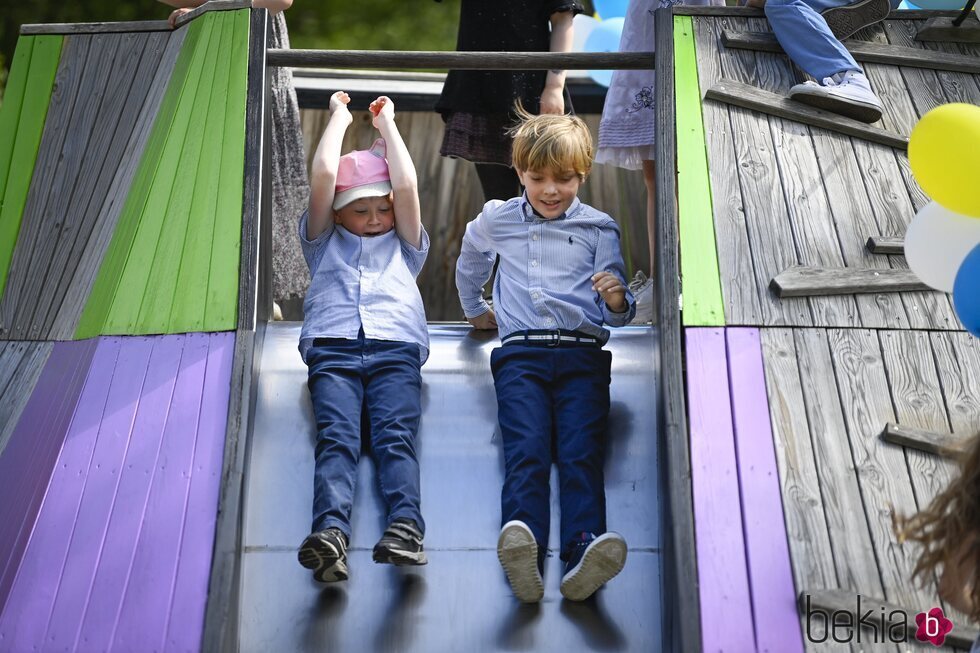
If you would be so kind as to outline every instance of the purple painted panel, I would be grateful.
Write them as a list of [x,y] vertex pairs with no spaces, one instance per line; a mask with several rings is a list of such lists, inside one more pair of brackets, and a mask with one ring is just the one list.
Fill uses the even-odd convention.
[[734,420],[744,533],[752,598],[753,613],[756,617],[757,648],[759,652],[786,653],[802,652],[804,648],[799,621],[786,532],[777,464],[771,427],[760,339],[758,329],[741,329],[729,328],[727,334],[731,402]]
[[687,375],[692,477],[703,644],[703,651],[755,652],[755,640],[742,529],[737,467],[729,390],[724,329],[691,328],[686,330]]
[[[89,463],[83,475],[80,507],[73,522],[53,521],[49,539],[68,539],[65,524],[74,523],[58,591],[44,641],[45,646],[67,651],[74,648],[86,602],[103,553],[103,546],[121,475],[120,471],[133,435],[133,426],[142,391],[153,341],[148,338],[113,338],[119,345],[119,352],[112,376],[108,383],[108,394]],[[114,564],[113,558],[106,558],[106,564]]]
[[4,608],[11,590],[55,464],[72,420],[97,344],[94,340],[56,343],[0,459],[0,494],[4,499],[0,504],[0,638],[4,634],[2,616],[6,612]]
[[216,333],[210,335],[208,359],[195,451],[192,466],[193,470],[185,517],[176,582],[171,602],[170,618],[164,650],[184,651],[198,649],[203,635],[204,620],[222,468],[235,337],[233,333]]
[[111,644],[113,650],[160,650],[164,643],[171,597],[175,581],[190,479],[194,447],[198,427],[208,356],[209,335],[205,334],[185,335],[179,371],[158,461],[155,467],[132,568]]
[[168,417],[183,345],[183,336],[152,337],[153,348],[132,432],[133,436],[128,449],[106,535],[102,558],[89,594],[78,639],[79,646],[86,650],[107,650],[122,603],[122,599],[132,567],[154,470],[157,464],[164,430]]

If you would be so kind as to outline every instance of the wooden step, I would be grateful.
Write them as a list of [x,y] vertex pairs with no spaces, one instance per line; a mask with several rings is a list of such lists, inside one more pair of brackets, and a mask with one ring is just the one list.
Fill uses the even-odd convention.
[[904,255],[904,237],[880,236],[870,236],[866,244],[866,247],[870,253],[881,255]]
[[895,269],[820,268],[799,266],[786,269],[770,281],[770,287],[779,298],[852,294],[932,290],[924,283],[911,270]]
[[891,423],[887,423],[880,436],[882,440],[890,443],[913,448],[945,457],[954,458],[963,453],[969,445],[970,440],[962,435],[942,433]]

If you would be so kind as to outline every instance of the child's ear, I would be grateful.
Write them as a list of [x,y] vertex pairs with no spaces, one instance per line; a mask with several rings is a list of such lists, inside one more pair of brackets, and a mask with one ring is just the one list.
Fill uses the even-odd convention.
[[335,224],[341,224],[341,219],[339,214],[336,210],[333,214]]

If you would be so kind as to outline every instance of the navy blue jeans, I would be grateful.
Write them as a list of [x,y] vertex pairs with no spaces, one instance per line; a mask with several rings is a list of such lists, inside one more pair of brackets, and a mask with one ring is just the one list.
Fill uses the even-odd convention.
[[553,457],[558,467],[561,520],[561,559],[566,560],[575,535],[584,531],[600,535],[606,531],[604,481],[603,473],[609,403],[611,353],[593,346],[542,347],[519,344],[495,348],[490,356],[498,403],[498,416],[505,458],[505,478],[502,493],[502,523],[519,519],[529,526],[543,555],[547,548],[550,519],[550,473]]
[[320,339],[307,351],[308,380],[317,430],[312,531],[333,527],[338,528],[351,538],[350,518],[361,446],[362,407],[366,414],[365,423],[369,425],[370,449],[376,464],[380,488],[388,510],[388,523],[397,518],[413,519],[423,531],[425,527],[420,511],[420,475],[415,443],[421,412],[421,367],[418,344],[365,339],[362,332],[358,340]]

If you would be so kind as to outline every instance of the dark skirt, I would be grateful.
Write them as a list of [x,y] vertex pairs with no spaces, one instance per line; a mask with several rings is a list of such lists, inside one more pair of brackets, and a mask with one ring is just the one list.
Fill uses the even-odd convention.
[[447,115],[443,142],[440,151],[441,156],[461,158],[476,163],[494,163],[512,166],[511,137],[506,132],[513,124],[513,118],[507,115],[454,112]]

